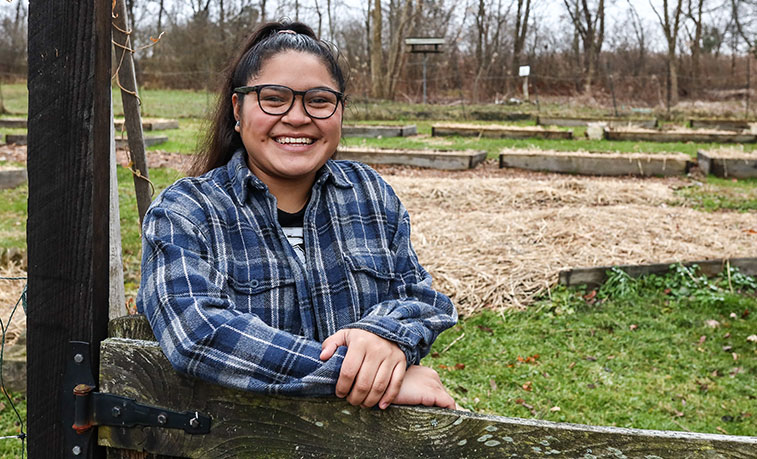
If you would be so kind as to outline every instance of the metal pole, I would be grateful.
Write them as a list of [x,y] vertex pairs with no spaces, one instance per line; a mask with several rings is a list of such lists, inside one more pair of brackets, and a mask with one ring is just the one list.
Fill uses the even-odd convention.
[[427,71],[426,73],[427,67],[427,53],[423,53],[423,104],[425,105],[427,102],[427,86],[426,77]]

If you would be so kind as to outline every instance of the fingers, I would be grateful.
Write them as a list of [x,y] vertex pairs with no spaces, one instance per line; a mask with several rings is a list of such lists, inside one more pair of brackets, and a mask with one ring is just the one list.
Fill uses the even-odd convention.
[[347,396],[353,386],[356,377],[361,370],[365,356],[365,349],[358,347],[348,347],[348,350],[341,368],[339,377],[336,386],[335,393],[337,396],[342,398]]
[[321,360],[325,361],[332,357],[336,351],[338,347],[346,345],[346,334],[345,330],[340,330],[335,333],[323,341],[322,346],[322,351],[320,355]]
[[389,385],[379,403],[379,408],[386,409],[394,400],[397,396],[399,392],[403,382],[406,369],[406,363],[403,361],[396,364],[393,371]]
[[387,390],[392,384],[396,385],[393,380],[394,371],[396,366],[395,362],[388,360],[384,360],[381,364],[377,372],[370,390],[361,404],[364,407],[371,407],[377,404],[384,397]]
[[[354,380],[352,388],[347,397],[347,401],[354,406],[363,405],[366,398],[373,388],[376,377],[380,368],[381,362],[370,358],[367,354],[364,359],[357,375]],[[383,390],[380,392],[383,394]]]

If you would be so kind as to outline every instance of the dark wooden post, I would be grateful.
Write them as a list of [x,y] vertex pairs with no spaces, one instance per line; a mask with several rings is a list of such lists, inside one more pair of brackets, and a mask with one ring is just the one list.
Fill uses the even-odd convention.
[[[29,198],[27,236],[29,260],[27,393],[28,451],[31,458],[64,457],[72,453],[64,450],[64,434],[70,427],[62,423],[62,381],[68,340],[78,340],[91,342],[93,369],[99,366],[99,342],[106,336],[108,313],[108,201],[110,130],[110,68],[111,50],[110,27],[111,2],[107,0],[64,2],[53,0],[31,0],[29,8],[28,83],[29,90],[28,151]],[[105,457],[102,448],[90,449],[90,457]]]

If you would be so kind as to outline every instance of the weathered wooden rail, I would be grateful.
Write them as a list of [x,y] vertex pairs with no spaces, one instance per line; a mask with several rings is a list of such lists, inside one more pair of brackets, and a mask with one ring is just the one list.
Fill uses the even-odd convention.
[[432,126],[432,136],[467,136],[493,138],[509,138],[516,139],[531,138],[554,139],[573,139],[573,132],[569,130],[547,129],[531,126],[489,125],[461,124],[436,124]]
[[417,407],[393,406],[385,411],[354,407],[337,398],[301,398],[262,396],[212,385],[177,373],[166,359],[156,342],[145,339],[131,339],[124,336],[151,338],[151,330],[142,316],[129,316],[111,322],[110,337],[101,343],[100,391],[134,398],[138,402],[181,411],[197,411],[212,416],[211,432],[206,435],[190,435],[181,430],[152,427],[127,428],[117,427],[99,427],[98,444],[112,448],[111,457],[127,457],[126,450],[183,457],[205,458],[250,457],[402,457],[497,458],[501,457],[612,458],[753,458],[757,447],[757,437],[749,437],[589,426],[485,415],[461,411]]
[[390,164],[409,165],[419,167],[450,170],[462,170],[474,168],[486,158],[487,152],[479,150],[436,150],[414,149],[391,149],[356,147],[346,147],[340,146],[334,158],[359,161],[370,164]]
[[652,154],[630,153],[598,153],[519,150],[503,150],[499,157],[499,166],[552,172],[591,175],[620,176],[625,175],[648,176],[665,176],[682,175],[686,173],[693,162],[689,156],[684,154]]

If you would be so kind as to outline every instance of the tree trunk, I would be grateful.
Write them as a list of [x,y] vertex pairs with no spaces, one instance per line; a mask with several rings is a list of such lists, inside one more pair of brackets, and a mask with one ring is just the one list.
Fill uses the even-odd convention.
[[382,82],[382,28],[382,23],[381,0],[374,0],[374,6],[372,14],[372,25],[373,31],[371,43],[371,94],[373,98],[379,99],[384,97]]

